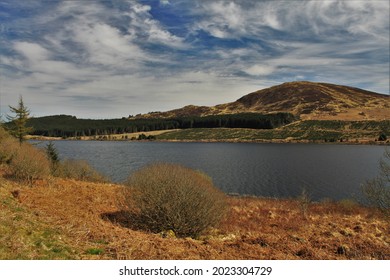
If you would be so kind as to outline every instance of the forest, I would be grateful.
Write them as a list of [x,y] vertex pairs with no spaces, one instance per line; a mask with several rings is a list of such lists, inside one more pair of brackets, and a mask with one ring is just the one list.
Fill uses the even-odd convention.
[[32,135],[67,138],[72,137],[102,135],[118,134],[148,131],[174,129],[199,128],[242,128],[265,129],[271,129],[279,127],[297,120],[296,116],[289,113],[261,114],[254,113],[240,113],[236,114],[216,115],[200,117],[181,117],[165,119],[131,119],[127,118],[115,119],[104,119],[100,120],[92,119],[79,119],[74,116],[64,115],[60,115],[30,118],[27,123],[27,126],[32,127]]

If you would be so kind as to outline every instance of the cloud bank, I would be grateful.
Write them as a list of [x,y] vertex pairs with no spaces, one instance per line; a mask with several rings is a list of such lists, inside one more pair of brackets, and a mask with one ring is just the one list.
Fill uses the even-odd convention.
[[110,1],[22,1],[2,0],[0,4],[0,95],[1,114],[6,114],[8,105],[15,105],[21,94],[35,117],[62,113],[87,118],[112,118],[153,111],[174,109],[188,104],[203,105],[213,105],[232,101],[249,92],[288,81],[307,80],[343,84],[389,94],[389,1],[276,1]]

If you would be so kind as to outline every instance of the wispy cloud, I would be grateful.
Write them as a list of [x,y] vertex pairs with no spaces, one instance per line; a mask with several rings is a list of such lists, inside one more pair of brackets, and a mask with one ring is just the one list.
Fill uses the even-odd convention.
[[16,103],[19,95],[23,95],[35,115],[65,113],[85,117],[103,118],[124,116],[151,111],[172,109],[189,104],[210,105],[232,101],[249,92],[286,81],[299,79],[331,82],[355,86],[389,94],[389,1],[276,1],[199,1],[140,1],[70,1],[20,1],[2,0],[0,4],[0,71],[1,111],[6,113],[7,105]]

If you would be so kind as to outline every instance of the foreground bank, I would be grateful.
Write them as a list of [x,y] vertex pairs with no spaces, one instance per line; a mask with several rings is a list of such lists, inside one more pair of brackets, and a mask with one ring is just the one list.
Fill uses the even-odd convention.
[[56,178],[36,181],[31,187],[8,179],[3,169],[0,179],[0,259],[390,259],[389,222],[374,209],[362,207],[350,201],[311,203],[304,199],[278,200],[262,198],[250,198],[228,197],[229,211],[227,216],[220,225],[196,239],[188,238],[177,238],[172,234],[163,233],[154,234],[138,229],[131,220],[125,219],[118,202],[123,186],[114,184],[95,183]]

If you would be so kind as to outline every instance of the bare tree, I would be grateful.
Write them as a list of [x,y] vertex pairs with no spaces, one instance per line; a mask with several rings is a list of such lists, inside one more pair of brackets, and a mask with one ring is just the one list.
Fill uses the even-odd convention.
[[380,162],[380,174],[375,178],[366,182],[363,186],[363,191],[369,203],[373,206],[377,207],[388,217],[390,217],[390,149],[386,149],[384,154]]

